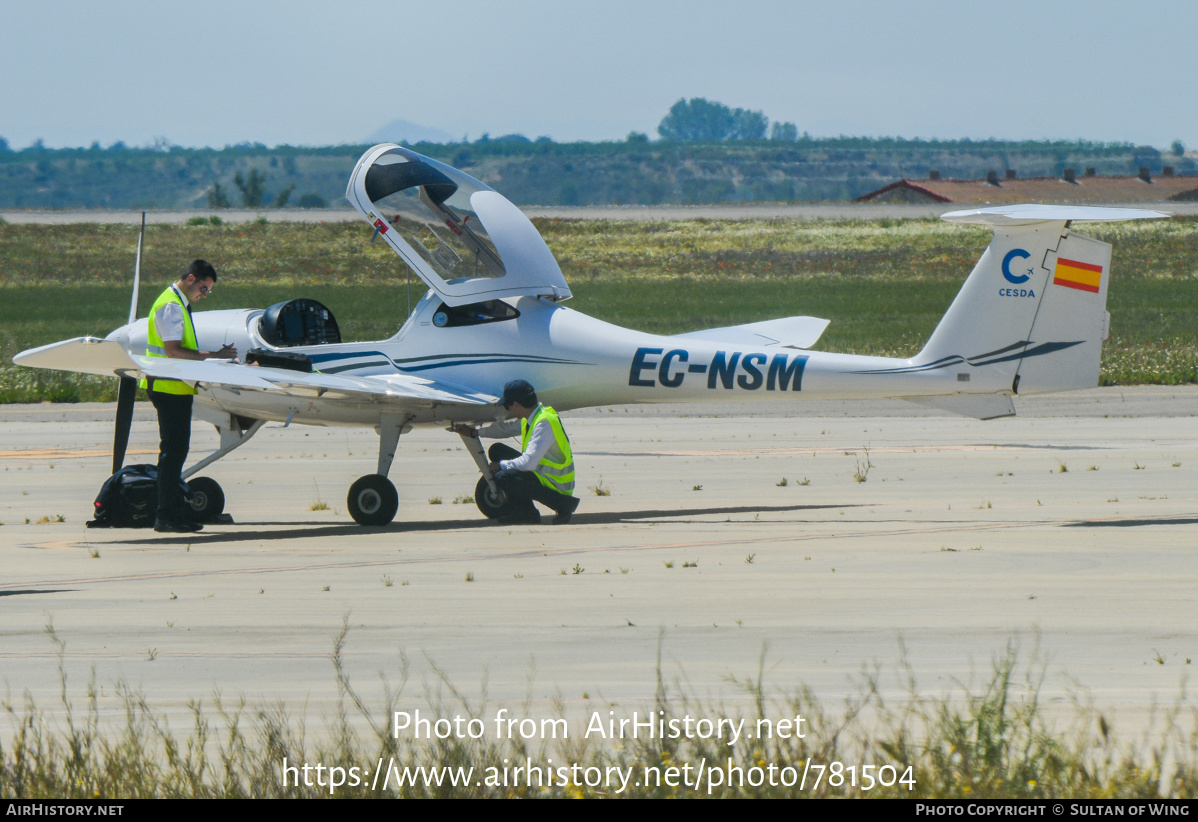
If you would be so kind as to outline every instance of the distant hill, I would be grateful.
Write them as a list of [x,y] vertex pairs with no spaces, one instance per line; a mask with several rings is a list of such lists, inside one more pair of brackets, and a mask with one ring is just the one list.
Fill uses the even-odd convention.
[[[921,179],[935,169],[944,178],[984,178],[989,171],[1015,170],[1019,177],[1060,176],[1065,168],[1095,168],[1097,175],[1136,174],[1140,166],[1157,175],[1167,163],[1180,175],[1198,173],[1193,156],[1175,156],[1147,146],[1079,141],[935,141],[838,137],[708,143],[652,141],[635,134],[626,142],[564,143],[509,135],[467,143],[421,142],[414,149],[468,171],[522,205],[678,204],[847,201],[902,178]],[[238,178],[260,206],[344,206],[344,189],[353,165],[370,144],[313,148],[243,144],[222,149],[129,148],[121,144],[107,148],[49,149],[36,145],[14,152],[0,139],[0,208],[203,208],[221,199],[236,207],[244,204]]]
[[426,127],[401,119],[396,119],[388,123],[367,137],[365,142],[372,144],[387,142],[416,144],[414,143],[450,143],[453,138],[448,133],[438,129]]

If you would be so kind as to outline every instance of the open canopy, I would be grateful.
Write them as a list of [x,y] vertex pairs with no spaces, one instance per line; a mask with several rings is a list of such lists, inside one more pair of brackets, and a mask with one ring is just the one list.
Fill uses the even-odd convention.
[[571,297],[570,290],[551,252],[528,218],[511,202],[481,182],[452,167],[391,143],[370,148],[360,159],[350,179],[346,196],[350,203],[361,212],[402,260],[448,305],[454,306],[506,297],[541,296],[558,301]]

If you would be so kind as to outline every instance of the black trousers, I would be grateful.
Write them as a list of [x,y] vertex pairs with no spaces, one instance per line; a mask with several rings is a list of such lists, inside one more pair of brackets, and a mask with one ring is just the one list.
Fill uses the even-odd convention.
[[[512,469],[505,469],[495,474],[496,482],[504,493],[511,507],[510,514],[517,515],[531,511],[535,512],[534,501],[539,502],[555,512],[559,512],[568,500],[567,496],[544,486],[532,471],[523,471]],[[488,451],[490,461],[510,460],[520,456],[521,452],[506,444],[497,442],[491,445]]]
[[157,518],[167,520],[183,518],[183,495],[180,487],[181,473],[189,451],[192,414],[193,394],[181,395],[156,392],[151,390],[148,395],[157,412],[160,435],[160,448],[158,466],[158,499]]

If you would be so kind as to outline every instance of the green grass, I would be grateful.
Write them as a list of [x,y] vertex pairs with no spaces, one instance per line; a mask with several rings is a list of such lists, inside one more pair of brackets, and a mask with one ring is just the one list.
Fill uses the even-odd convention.
[[[909,669],[899,671],[910,692],[895,701],[883,696],[875,676],[866,676],[841,706],[827,709],[806,687],[775,698],[764,684],[765,656],[755,677],[729,680],[746,696],[734,706],[703,701],[662,678],[660,663],[652,713],[668,721],[681,716],[740,719],[755,730],[760,719],[804,718],[784,737],[744,739],[730,747],[724,739],[582,739],[589,713],[627,715],[633,707],[586,699],[582,715],[568,718],[569,739],[500,739],[486,730],[497,707],[463,697],[441,672],[435,692],[453,694],[453,701],[431,705],[430,716],[483,720],[481,738],[416,739],[412,733],[392,733],[394,712],[422,701],[405,695],[408,665],[402,657],[398,685],[385,682],[380,704],[368,704],[345,675],[340,659],[348,637],[344,629],[335,641],[331,662],[341,702],[321,733],[279,703],[260,707],[215,698],[190,702],[191,726],[180,734],[128,684],[116,684],[124,719],[99,706],[97,683],[89,682],[83,709],[74,704],[60,663],[62,702],[45,710],[27,697],[21,705],[3,702],[13,732],[0,745],[0,799],[328,797],[329,787],[283,785],[282,762],[364,769],[366,784],[345,784],[332,793],[341,797],[612,797],[613,789],[557,779],[547,787],[485,782],[488,767],[500,772],[525,763],[634,769],[625,797],[712,797],[1095,798],[1191,797],[1198,788],[1198,741],[1192,710],[1163,710],[1135,744],[1125,743],[1103,715],[1079,699],[1061,726],[1049,720],[1041,707],[1042,665],[1022,664],[1013,645],[995,658],[990,678],[980,687],[934,697],[922,696]],[[474,768],[475,778],[458,787],[424,784],[371,788],[370,775],[379,760],[400,768],[428,766]],[[705,785],[636,784],[649,769],[695,774],[700,764],[712,770]],[[790,769],[794,780],[811,764],[807,786],[751,785],[753,769]],[[893,768],[887,786],[863,787],[863,765]],[[824,771],[818,787],[814,782],[817,768],[835,763],[856,767],[857,785]],[[562,703],[538,719],[565,718]],[[737,769],[747,776],[745,785],[728,785]],[[513,715],[532,718],[537,711],[527,704]],[[48,628],[62,655],[66,645]]]
[[[905,357],[920,350],[989,239],[989,231],[931,220],[889,221],[686,220],[663,222],[576,221],[549,219],[537,221],[575,293],[568,306],[614,323],[660,334],[802,314],[832,319],[817,349]],[[381,243],[368,243],[369,227],[352,224],[148,226],[139,315],[144,315],[161,288],[193,257],[210,258],[221,274],[215,291],[202,308],[261,307],[299,295],[318,299],[333,309],[345,339],[382,339],[394,333],[406,318],[408,301],[403,264]],[[129,226],[97,225],[48,226],[0,225],[0,389],[0,402],[112,400],[116,380],[16,369],[10,357],[25,348],[84,334],[102,336],[125,321],[137,232]],[[1101,384],[1178,384],[1198,381],[1198,218],[1081,227],[1081,232],[1115,244],[1110,292],[1111,337],[1104,346]],[[412,303],[424,292],[412,277]]]

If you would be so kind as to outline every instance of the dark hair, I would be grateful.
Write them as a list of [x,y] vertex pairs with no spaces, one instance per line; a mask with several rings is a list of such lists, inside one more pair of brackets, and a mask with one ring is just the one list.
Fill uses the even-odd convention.
[[215,268],[208,261],[201,259],[195,259],[188,267],[183,278],[194,275],[196,279],[201,281],[211,279],[214,283],[217,279],[217,274]]

